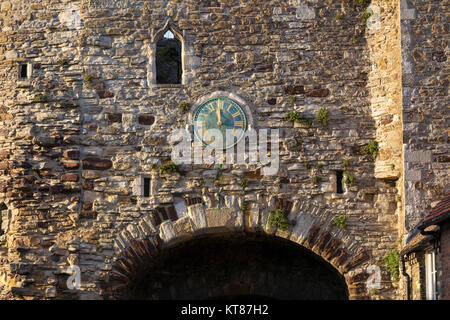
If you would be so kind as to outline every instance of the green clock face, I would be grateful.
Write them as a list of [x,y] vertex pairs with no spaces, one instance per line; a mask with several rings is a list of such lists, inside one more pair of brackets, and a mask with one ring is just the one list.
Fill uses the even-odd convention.
[[[241,106],[235,101],[231,99],[223,97],[210,99],[199,106],[196,110],[193,117],[194,131],[196,138],[200,140],[203,144],[215,148],[222,148],[226,149],[235,146],[243,137],[247,128],[247,117]],[[213,136],[207,133],[209,129],[218,129],[222,134],[222,144]],[[227,131],[232,135],[233,139],[227,139]]]

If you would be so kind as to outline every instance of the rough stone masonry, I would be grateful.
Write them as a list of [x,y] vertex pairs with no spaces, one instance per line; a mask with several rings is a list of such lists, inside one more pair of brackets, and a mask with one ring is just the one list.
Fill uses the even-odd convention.
[[[442,0],[363,1],[343,0],[38,0],[0,1],[0,173],[0,299],[104,299],[119,296],[142,257],[155,257],[172,243],[188,241],[198,234],[226,232],[263,233],[291,240],[322,257],[344,276],[351,299],[404,299],[404,281],[395,281],[381,259],[403,245],[406,236],[448,188],[449,161],[448,150],[448,5]],[[178,172],[164,174],[158,169],[170,159],[173,141],[168,138],[172,129],[190,126],[194,107],[208,97],[227,95],[243,102],[253,121],[253,127],[280,129],[280,169],[277,176],[262,176],[260,166],[225,165],[218,180],[216,166],[183,165]],[[155,73],[155,44],[168,29],[182,41],[183,77],[181,85],[158,85]],[[381,289],[375,293],[367,289],[368,266],[377,265],[382,270]],[[272,226],[267,220],[274,209],[284,210],[291,224],[287,231]],[[82,274],[80,290],[68,290],[66,282],[70,265],[79,265]],[[355,180],[344,185],[344,194],[336,193],[336,171],[344,171]],[[313,121],[311,125],[286,121],[284,116],[294,111]],[[361,151],[373,141],[379,146],[376,158]],[[330,121],[322,123],[315,119],[319,109],[327,109]],[[216,194],[221,188],[225,207],[217,211]],[[144,196],[144,182],[150,178],[150,195]],[[186,114],[178,106],[186,102],[192,107]],[[346,226],[335,223],[337,217],[344,217]],[[378,22],[368,13],[377,11]]]

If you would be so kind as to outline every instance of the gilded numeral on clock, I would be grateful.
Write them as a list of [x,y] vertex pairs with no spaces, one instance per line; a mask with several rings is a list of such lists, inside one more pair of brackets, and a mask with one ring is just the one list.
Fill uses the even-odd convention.
[[234,124],[235,127],[243,127],[244,123],[243,121],[235,121]]
[[210,105],[206,105],[206,108],[211,112],[213,112],[215,109],[213,105],[209,104]]
[[240,112],[238,110],[236,113],[232,114],[233,118],[236,118],[240,116]]

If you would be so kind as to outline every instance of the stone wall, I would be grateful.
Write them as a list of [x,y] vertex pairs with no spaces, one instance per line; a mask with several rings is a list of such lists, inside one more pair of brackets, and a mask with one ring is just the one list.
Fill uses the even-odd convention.
[[[1,238],[0,282],[9,298],[103,298],[114,265],[119,258],[140,250],[132,247],[134,240],[151,236],[151,248],[193,232],[192,226],[214,230],[207,221],[216,208],[215,195],[221,189],[233,229],[256,229],[300,243],[330,261],[346,278],[351,298],[393,299],[402,298],[401,291],[392,280],[380,260],[398,246],[401,186],[402,166],[399,140],[402,115],[400,111],[398,5],[382,3],[381,29],[369,29],[362,18],[365,7],[350,1],[241,1],[237,0],[199,1],[3,1],[1,5],[0,72],[0,144],[1,200],[8,208],[1,213],[6,236]],[[172,147],[169,135],[172,128],[184,128],[191,124],[190,116],[181,112],[177,106],[182,102],[194,103],[220,91],[244,101],[255,128],[280,128],[281,167],[278,176],[261,176],[259,166],[225,166],[220,181],[215,181],[217,168],[204,165],[181,166],[182,174],[160,175],[157,168],[169,159]],[[183,39],[183,85],[164,86],[155,84],[155,40],[170,27]],[[291,201],[289,218],[297,223],[286,233],[267,228],[268,214],[280,203],[279,198]],[[296,110],[313,119],[320,108],[327,108],[331,120],[325,126],[315,121],[311,127],[283,121],[284,114]],[[375,297],[365,287],[367,265],[380,264],[383,273],[382,288]],[[79,291],[66,290],[67,269],[70,264],[80,265],[83,285]],[[345,187],[345,194],[336,194],[335,170],[345,170],[355,177],[354,185]],[[379,141],[380,151],[376,161],[361,152],[361,147],[375,140]],[[18,68],[23,62],[33,65],[31,79],[18,79]],[[142,177],[151,178],[151,196],[147,198],[142,195]],[[348,225],[342,230],[331,222],[337,216],[345,216]],[[240,208],[245,201],[251,213],[246,219]],[[240,182],[242,176],[249,180],[245,191]]]
[[412,230],[446,192],[449,188],[448,176],[449,170],[449,150],[448,143],[449,139],[448,86],[448,24],[446,23],[448,15],[448,7],[444,1],[421,1],[401,0],[402,71],[403,105],[403,132],[405,176],[405,225],[407,232]]

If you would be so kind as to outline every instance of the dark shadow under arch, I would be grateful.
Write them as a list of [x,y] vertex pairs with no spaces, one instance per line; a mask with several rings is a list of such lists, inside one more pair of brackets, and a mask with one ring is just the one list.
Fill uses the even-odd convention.
[[332,300],[348,300],[348,290],[344,277],[326,261],[312,252],[288,240],[256,234],[224,234],[220,235],[204,235],[175,245],[162,251],[152,264],[142,268],[131,277],[127,286],[122,290],[122,299],[237,299],[250,300],[258,298],[271,299]]

